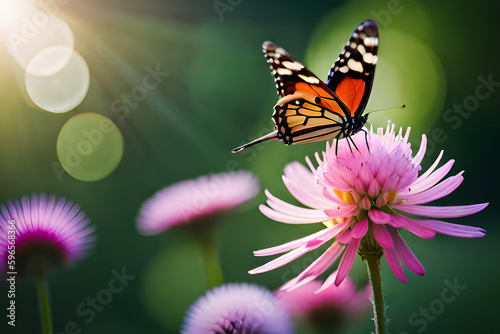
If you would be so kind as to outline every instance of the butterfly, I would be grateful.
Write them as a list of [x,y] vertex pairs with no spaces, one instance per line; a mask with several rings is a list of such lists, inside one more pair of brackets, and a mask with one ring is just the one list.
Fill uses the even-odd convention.
[[366,20],[357,26],[340,54],[334,63],[328,75],[326,84],[282,48],[268,41],[263,43],[263,50],[275,79],[277,91],[280,98],[275,106],[272,118],[275,124],[274,131],[257,139],[232,150],[234,154],[248,147],[269,139],[281,140],[286,145],[320,141],[340,137],[351,139],[352,143],[356,146],[350,137],[362,129],[367,120],[368,116],[363,114],[371,92],[377,60],[378,36],[378,24],[373,20]]

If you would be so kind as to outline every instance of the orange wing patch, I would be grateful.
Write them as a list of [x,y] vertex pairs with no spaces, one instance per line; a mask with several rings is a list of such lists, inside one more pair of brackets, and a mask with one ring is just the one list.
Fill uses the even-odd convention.
[[362,99],[365,89],[365,82],[361,79],[354,79],[350,77],[346,76],[338,85],[335,91],[337,95],[344,103],[348,107],[352,117],[355,117],[355,112],[358,108]]
[[328,109],[340,115],[345,116],[344,112],[337,102],[333,99],[335,99],[332,95],[330,91],[327,87],[323,87],[320,85],[312,85],[302,82],[300,82],[295,85],[297,92],[302,92],[310,94],[314,96],[329,98],[327,99],[322,98],[317,105]]

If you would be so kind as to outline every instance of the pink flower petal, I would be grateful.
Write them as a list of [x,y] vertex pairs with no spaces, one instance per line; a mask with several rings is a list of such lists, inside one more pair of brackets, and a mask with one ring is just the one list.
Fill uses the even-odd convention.
[[336,276],[334,284],[337,286],[343,281],[348,274],[353,264],[354,259],[357,253],[361,239],[353,239],[348,245],[339,265],[338,272],[337,276]]
[[457,206],[428,206],[416,205],[394,204],[390,206],[393,208],[411,214],[419,216],[433,217],[438,218],[450,218],[461,217],[474,214],[484,209],[489,203],[484,203],[482,204],[471,205]]
[[386,260],[389,266],[397,278],[401,280],[403,283],[407,283],[407,280],[405,276],[400,262],[396,251],[393,246],[389,248],[385,248],[383,249]]
[[343,177],[339,172],[339,175],[327,172],[328,171],[323,171],[320,176],[324,179],[323,181],[323,185],[325,186],[331,187],[335,186],[335,190],[336,189],[347,192],[352,190],[352,185],[349,184]]
[[356,223],[352,229],[352,237],[355,238],[359,239],[363,237],[367,233],[369,225],[368,223],[368,219],[366,218],[365,218],[360,221]]
[[281,200],[274,196],[266,189],[265,193],[268,198],[267,202],[270,207],[275,210],[286,214],[291,215],[298,217],[302,217],[308,219],[312,218],[317,219],[320,221],[326,220],[329,218],[325,215],[324,210],[320,210],[304,208],[293,205]]
[[346,230],[338,234],[335,238],[337,241],[345,245],[349,244],[352,239],[351,231],[353,231],[350,229],[346,229]]
[[259,207],[260,211],[269,218],[279,222],[291,224],[306,224],[322,222],[322,221],[330,219],[328,216],[322,217],[315,215],[311,215],[310,217],[298,216],[288,214],[281,212],[276,211],[269,207],[261,204]]
[[314,176],[305,166],[297,162],[291,162],[285,168],[285,174],[283,178],[284,183],[290,193],[302,203],[313,208],[322,208],[327,207],[331,204],[322,195],[321,187],[318,186]]
[[309,169],[300,163],[296,161],[286,164],[284,171],[284,175],[286,178],[291,180],[302,189],[306,190],[310,193],[321,197],[321,192],[317,185],[314,175]]
[[[315,293],[319,293],[329,288],[335,281],[338,274],[338,270],[336,270],[328,276],[321,286]],[[345,278],[349,279],[349,275]],[[348,280],[344,280],[345,283]]]
[[340,255],[345,247],[337,242],[334,242],[323,254],[310,265],[301,273],[296,277],[283,285],[279,290],[293,290],[315,279],[331,266]]
[[297,184],[293,182],[289,179],[285,177],[283,177],[284,184],[288,190],[297,200],[303,204],[313,208],[318,208],[316,209],[328,207],[331,203],[326,198],[317,196],[300,188]]
[[404,198],[404,203],[408,205],[409,204],[421,204],[428,203],[435,200],[446,196],[452,192],[461,184],[463,180],[463,171],[458,174],[445,180],[439,184],[434,187],[427,190],[419,193],[413,192],[413,195],[410,195]]
[[265,264],[259,267],[249,271],[249,274],[256,274],[273,270],[282,266],[298,258],[308,252],[320,246],[323,242],[319,244],[315,244],[313,247],[309,247],[306,245],[304,245]]
[[420,182],[428,177],[435,169],[439,164],[441,160],[444,153],[444,152],[445,151],[441,150],[438,156],[434,162],[429,169],[420,176],[418,178],[415,182]]
[[337,206],[341,207],[342,206],[350,205],[350,204],[337,197],[337,196],[332,189],[327,188],[323,188],[323,196],[329,200],[330,202],[328,206],[327,207]]
[[422,134],[422,138],[419,150],[418,151],[414,158],[412,159],[412,163],[415,165],[420,165],[420,164],[422,160],[425,155],[427,142],[427,138],[425,134]]
[[380,210],[374,209],[373,209],[369,211],[369,217],[374,223],[379,224],[385,224],[390,223],[391,219],[391,215]]
[[374,180],[371,181],[369,186],[368,189],[368,195],[372,197],[374,197],[381,192],[381,188],[378,181],[374,179]]
[[416,224],[413,220],[401,215],[397,214],[395,215],[390,215],[391,221],[388,223],[392,226],[396,228],[403,228],[420,237],[425,239],[429,239],[435,237],[435,231],[426,227]]
[[382,248],[387,248],[392,246],[393,242],[390,234],[385,226],[386,225],[374,224],[372,226],[375,239]]
[[425,272],[424,268],[414,254],[407,245],[403,238],[401,236],[398,230],[393,228],[388,228],[389,231],[392,237],[395,249],[399,255],[402,261],[405,263],[408,268],[418,275],[423,276]]
[[308,243],[315,241],[326,241],[331,239],[350,224],[350,220],[332,227],[323,229],[311,235],[277,246],[253,252],[255,256],[266,256],[280,254],[302,246]]
[[482,237],[486,235],[486,231],[484,229],[476,227],[457,224],[454,224],[436,220],[413,220],[414,224],[428,228],[440,233],[457,237],[468,238],[475,238]]
[[340,218],[348,217],[353,216],[356,211],[360,209],[359,208],[356,204],[352,204],[344,207],[338,207],[334,209],[330,209],[324,210],[329,219]]
[[401,196],[406,196],[409,194],[418,193],[428,189],[436,184],[444,178],[448,173],[452,167],[455,161],[451,160],[434,172],[425,178],[418,178],[414,183],[409,186],[409,190],[404,189],[404,191],[401,191]]

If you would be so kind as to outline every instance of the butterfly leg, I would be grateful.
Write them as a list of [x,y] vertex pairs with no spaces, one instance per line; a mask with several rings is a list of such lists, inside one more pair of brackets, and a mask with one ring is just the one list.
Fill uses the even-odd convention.
[[360,151],[356,144],[352,138],[353,137],[349,136],[348,139],[350,139],[352,143],[358,152],[360,152]]
[[352,140],[350,136],[346,136],[348,137],[345,137],[346,142],[347,141],[349,149],[350,149],[351,154],[353,153],[350,142],[349,141],[350,138]]
[[368,140],[368,134],[366,130],[362,129],[360,130],[363,131],[365,134],[365,140],[367,148],[369,153],[371,153],[370,150]]

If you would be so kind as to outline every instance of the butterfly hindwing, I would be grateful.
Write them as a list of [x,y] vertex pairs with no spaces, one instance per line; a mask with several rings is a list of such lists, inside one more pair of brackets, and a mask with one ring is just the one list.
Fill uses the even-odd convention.
[[375,67],[377,60],[378,38],[378,24],[373,20],[366,20],[357,26],[341,53],[333,65],[329,73],[327,81],[327,85],[346,105],[349,109],[352,117],[360,117],[365,108],[372,89]]
[[278,139],[282,139],[283,143],[288,145],[293,144],[317,141],[334,137],[338,135],[342,129],[341,123],[343,115],[335,112],[318,104],[306,95],[298,93],[283,99],[275,106],[275,111],[273,115],[273,120],[276,125]]

